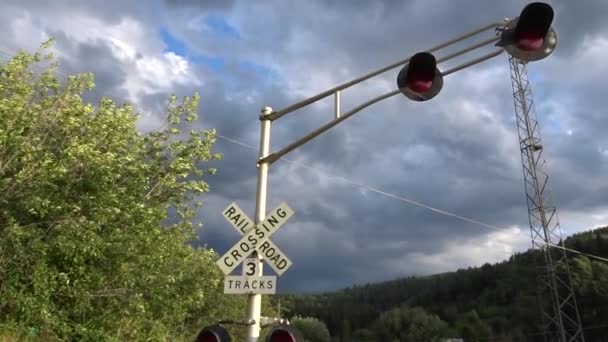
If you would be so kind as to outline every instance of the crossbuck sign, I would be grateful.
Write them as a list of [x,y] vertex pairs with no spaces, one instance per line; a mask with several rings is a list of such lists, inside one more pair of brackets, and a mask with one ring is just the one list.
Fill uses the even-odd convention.
[[[255,248],[275,272],[280,276],[291,267],[292,261],[269,239],[262,241],[257,241]],[[224,218],[231,223],[233,228],[242,235],[246,234],[252,230],[254,226],[253,221],[235,203],[231,203],[223,212]],[[263,227],[265,221],[267,225],[277,225],[275,231],[293,215],[293,211],[284,202],[268,216],[261,226]],[[226,276],[232,269],[227,272],[221,267],[226,266],[226,270],[232,266],[228,265],[234,263],[238,265],[239,261],[232,260],[236,258],[240,259],[251,253],[246,251],[244,253],[234,254],[236,257],[230,254],[231,258],[224,259],[230,252],[235,250],[235,247],[239,247],[240,240],[229,252],[220,259],[220,261],[225,260],[218,264]],[[252,268],[254,263],[252,261],[244,263],[243,267],[249,268],[247,270],[243,269],[243,274],[248,276],[257,275],[257,272],[253,273]],[[248,241],[257,239],[258,235],[256,235]],[[275,219],[271,218],[272,214],[275,214]],[[246,250],[248,248],[243,246]],[[287,213],[290,213],[287,217]]]
[[[269,238],[275,232],[295,213],[287,204],[283,203],[269,213],[263,222],[254,226],[253,221],[233,202],[223,211],[223,215],[239,233],[243,235],[239,241],[216,262],[222,271],[227,276],[225,280],[225,293],[274,293],[276,284],[276,277],[258,276],[257,265],[257,260],[246,258],[256,250],[280,277],[292,264],[288,258]],[[228,276],[236,267],[244,261],[243,276]]]
[[[295,213],[284,201],[275,209],[270,212],[262,222],[254,226],[253,221],[234,203],[230,204],[223,212],[224,217],[237,230],[243,235],[239,241],[223,255],[219,259],[216,263],[226,276],[224,287],[224,292],[239,293],[258,292],[250,285],[248,292],[242,292],[231,287],[227,284],[237,284],[237,280],[244,284],[252,284],[257,280],[256,284],[260,284],[260,280],[273,280],[266,277],[258,277],[256,263],[250,260],[246,263],[248,267],[243,267],[243,277],[227,276],[252,253],[255,251],[262,255],[264,260],[268,262],[278,275],[282,275],[293,264],[287,257],[269,238],[273,234]],[[274,290],[274,282],[271,282]]]

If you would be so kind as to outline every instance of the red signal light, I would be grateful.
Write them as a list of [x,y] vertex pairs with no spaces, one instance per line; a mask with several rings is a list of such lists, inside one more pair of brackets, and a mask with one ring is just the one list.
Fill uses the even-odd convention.
[[548,32],[550,30],[554,15],[552,7],[546,3],[536,2],[528,5],[523,9],[519,17],[518,22],[514,30],[514,35],[515,45],[523,50],[528,51],[539,49],[542,45]]
[[295,337],[293,336],[288,332],[284,330],[278,330],[274,332],[273,332],[269,338],[269,342],[296,342]]
[[414,55],[410,58],[409,63],[404,66],[397,77],[397,84],[402,93],[412,100],[419,101],[425,101],[431,99],[439,93],[443,84],[443,78],[441,73],[436,66],[437,62],[435,57],[431,54],[427,52],[421,52]]
[[208,326],[202,329],[196,338],[196,342],[231,342],[231,338],[229,334],[225,328],[219,325],[211,325],[213,326]]
[[219,337],[212,332],[210,331],[205,331],[198,335],[197,342],[217,342],[219,341]]
[[281,325],[274,328],[269,332],[265,342],[303,342],[304,340],[302,335],[300,331],[294,327],[289,325]]
[[522,34],[522,36],[518,39],[517,40],[515,44],[518,48],[524,51],[533,51],[539,49],[542,45],[544,41],[544,37],[540,37],[536,35],[532,34]]
[[420,72],[413,72],[408,74],[408,87],[412,90],[416,92],[421,93],[428,91],[432,86],[433,79],[435,74]]
[[539,60],[546,57],[552,53],[556,46],[557,42],[557,38],[555,33],[551,26],[553,21],[554,15],[553,9],[549,4],[541,2],[535,2],[527,5],[516,20],[511,21],[503,32],[498,46],[503,46],[508,53],[523,61],[530,61]]

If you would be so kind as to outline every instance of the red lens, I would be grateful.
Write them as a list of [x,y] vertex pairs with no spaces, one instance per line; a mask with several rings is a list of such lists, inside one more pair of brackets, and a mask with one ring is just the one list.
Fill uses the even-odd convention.
[[282,330],[275,330],[277,331],[273,332],[270,338],[270,342],[295,342],[295,340],[289,332]]
[[433,82],[433,75],[426,73],[415,73],[410,75],[409,74],[407,86],[414,92],[423,93],[432,88]]
[[520,49],[526,51],[533,51],[539,49],[543,45],[544,41],[544,37],[537,34],[531,33],[523,33],[518,38],[515,45]]
[[218,342],[216,335],[209,331],[205,331],[207,332],[204,332],[198,336],[197,342]]

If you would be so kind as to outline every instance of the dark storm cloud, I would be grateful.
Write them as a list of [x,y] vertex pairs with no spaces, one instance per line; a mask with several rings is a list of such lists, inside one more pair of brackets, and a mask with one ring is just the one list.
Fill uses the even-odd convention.
[[[361,283],[448,270],[506,256],[489,247],[479,254],[455,247],[498,241],[495,230],[445,215],[358,187],[340,177],[499,227],[520,226],[523,237],[504,240],[516,250],[528,247],[527,215],[506,55],[447,78],[441,95],[426,103],[413,103],[400,95],[367,109],[285,157],[315,169],[279,160],[270,170],[268,210],[285,200],[297,213],[272,239],[294,262],[293,268],[281,277],[279,291],[319,291]],[[338,2],[325,0],[309,1],[226,2],[165,0],[148,7],[130,4],[118,10],[122,2],[110,1],[105,4],[58,2],[50,12],[73,8],[113,24],[124,18],[135,18],[154,35],[162,25],[197,54],[223,60],[223,66],[215,71],[203,62],[192,66],[192,72],[203,81],[203,85],[175,85],[170,91],[181,97],[199,91],[201,96],[199,127],[216,128],[219,134],[253,146],[253,150],[219,138],[215,148],[225,159],[211,163],[219,172],[208,180],[212,192],[203,197],[201,242],[223,254],[239,237],[219,213],[233,200],[253,218],[260,108],[266,104],[278,109],[317,92],[492,21],[518,15],[524,1],[360,1]],[[600,72],[590,72],[593,82],[584,83],[584,75],[568,81],[583,65],[564,69],[569,60],[577,60],[585,37],[591,38],[607,31],[603,20],[607,5],[601,0],[580,3],[554,0],[559,47],[553,57],[530,67],[552,179],[559,210],[581,213],[606,207],[608,159],[597,150],[608,146],[605,136],[608,122],[602,110],[606,77]],[[101,40],[70,44],[69,32],[57,41],[70,58],[64,61],[70,72],[85,69],[96,72],[100,92],[120,96],[126,70]],[[273,152],[333,118],[332,98],[273,122],[271,143]],[[394,88],[396,69],[375,81],[343,93],[343,110]],[[160,90],[140,97],[142,108],[149,112],[161,114],[169,94]],[[221,36],[205,21],[208,14],[220,12],[225,25],[239,33]],[[572,127],[550,128],[549,118]],[[37,11],[25,1],[23,7],[41,16],[46,9]]]
[[[465,1],[447,7],[445,3],[421,2],[401,2],[395,3],[378,1],[343,4],[332,2],[326,6],[317,2],[295,3],[274,1],[260,4],[243,3],[228,16],[242,31],[242,38],[237,44],[224,40],[218,42],[199,33],[182,28],[177,30],[196,48],[202,51],[248,58],[264,58],[269,62],[304,70],[310,67],[335,72],[344,67],[360,73],[400,59],[412,53],[473,29],[494,20],[499,20],[506,16],[515,17],[525,2],[491,2]],[[571,2],[556,2],[556,29],[560,32],[568,32],[567,36],[560,44],[556,54],[573,50],[589,32],[569,24],[569,21],[577,21],[571,13],[580,12],[580,7],[590,8],[594,6],[580,6]],[[592,16],[586,22],[598,24],[602,22],[601,16]],[[289,16],[282,13],[298,13],[298,16]],[[561,23],[562,18],[569,20]]]
[[7,0],[3,2],[3,7],[13,7],[33,13],[36,17],[43,18],[51,18],[59,16],[69,11],[75,15],[87,15],[104,21],[111,25],[120,23],[125,17],[137,17],[143,20],[158,21],[160,14],[159,10],[160,2],[154,0],[146,1],[145,5],[139,1],[92,1],[70,0],[39,1],[37,0]]
[[164,0],[165,3],[170,6],[190,8],[195,8],[207,10],[228,9],[232,7],[235,1],[229,0]]
[[99,39],[93,42],[85,43],[79,43],[71,40],[65,32],[59,31],[52,31],[48,33],[55,38],[55,47],[64,53],[66,57],[60,57],[58,61],[61,67],[60,72],[63,75],[70,75],[89,72],[93,73],[95,80],[95,91],[87,93],[87,101],[97,103],[104,96],[108,96],[120,103],[126,103],[127,99],[122,88],[127,76],[126,71],[122,68],[122,64],[114,55],[107,43]]

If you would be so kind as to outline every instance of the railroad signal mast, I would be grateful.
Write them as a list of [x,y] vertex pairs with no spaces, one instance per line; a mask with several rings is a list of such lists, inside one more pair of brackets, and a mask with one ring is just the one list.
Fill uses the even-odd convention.
[[547,3],[533,3],[525,7],[518,20],[511,23],[502,33],[501,43],[505,43],[505,49],[510,53],[509,60],[515,112],[517,125],[533,250],[540,254],[537,260],[538,292],[544,332],[546,341],[585,341],[565,250],[553,246],[563,244],[562,236],[556,208],[552,201],[549,183],[549,177],[546,162],[543,156],[543,146],[526,68],[527,62],[544,58],[553,52],[557,43],[556,35],[551,26],[553,18],[553,10]]
[[[540,253],[537,268],[539,301],[541,312],[542,328],[546,341],[572,342],[585,341],[565,250],[554,246],[560,245],[564,246],[556,208],[552,201],[549,184],[549,176],[546,163],[543,157],[543,148],[539,126],[534,109],[534,103],[526,69],[527,63],[545,58],[553,52],[557,44],[557,37],[552,25],[554,14],[552,7],[545,3],[537,2],[526,5],[519,17],[512,20],[505,20],[505,25],[496,28],[501,38],[495,44],[508,52],[515,110],[533,250]],[[443,85],[442,73],[436,67],[437,61],[433,55],[426,51],[413,55],[408,64],[403,67],[397,78],[397,84],[404,95],[413,101],[428,101],[439,93]]]
[[[543,330],[546,341],[585,342],[565,251],[554,247],[563,243],[555,207],[550,204],[547,173],[542,155],[543,150],[537,121],[533,111],[533,101],[526,72],[527,63],[545,58],[553,52],[557,43],[557,37],[551,26],[554,14],[550,5],[537,2],[526,5],[518,18],[494,22],[407,58],[384,67],[277,111],[265,106],[260,116],[261,126],[255,217],[251,220],[234,203],[224,211],[224,216],[244,237],[216,262],[226,275],[225,293],[248,294],[246,342],[258,342],[261,324],[261,295],[276,293],[276,277],[263,276],[263,260],[269,262],[280,277],[292,263],[268,238],[294,213],[285,202],[267,217],[266,212],[269,167],[288,153],[312,140],[365,108],[390,97],[401,94],[414,101],[421,102],[434,98],[441,90],[446,76],[493,58],[506,51],[509,55],[512,84],[533,247],[543,257],[539,269],[539,299],[541,303]],[[282,117],[332,95],[335,97],[335,119],[325,124],[275,152],[270,151],[271,124]],[[397,67],[401,67],[397,80],[397,89],[371,99],[345,112],[340,110],[340,94],[344,90]],[[494,44],[498,49],[441,72],[436,65],[486,46]],[[432,53],[493,29],[498,34],[437,59]],[[298,330],[288,325],[280,325],[271,331],[266,341],[302,341]],[[219,326],[211,326],[201,330],[200,341],[227,342],[224,330]],[[243,276],[229,276],[231,272],[244,261]]]

